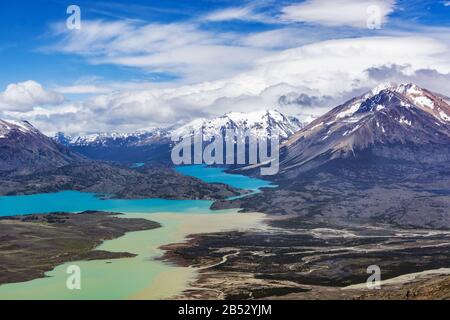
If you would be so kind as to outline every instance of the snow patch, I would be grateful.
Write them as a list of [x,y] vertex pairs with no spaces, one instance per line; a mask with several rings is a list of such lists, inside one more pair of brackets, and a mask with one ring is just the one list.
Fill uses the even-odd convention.
[[324,123],[322,122],[316,125],[309,129],[312,130],[313,130],[317,128],[322,126]]
[[408,120],[403,117],[402,116],[399,120],[400,125],[401,124],[405,124],[409,126],[412,126],[412,122]]
[[434,109],[434,103],[432,100],[425,96],[419,96],[415,97],[412,97],[412,99],[416,105],[422,106],[430,108],[430,109]]
[[348,117],[354,114],[359,109],[361,105],[361,101],[357,101],[348,107],[347,109],[336,115],[336,119],[340,119]]
[[443,119],[444,121],[448,121],[446,122],[450,121],[450,116],[447,115],[444,111],[440,110],[439,114],[442,120]]
[[0,138],[6,138],[10,132],[10,131],[15,130],[19,131],[23,133],[27,133],[36,132],[37,130],[27,122],[26,121],[10,120],[0,120]]

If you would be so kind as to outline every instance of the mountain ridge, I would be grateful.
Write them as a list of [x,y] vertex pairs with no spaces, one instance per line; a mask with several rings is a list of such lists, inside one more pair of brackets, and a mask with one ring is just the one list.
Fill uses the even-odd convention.
[[249,130],[260,136],[265,136],[269,137],[277,132],[282,139],[286,139],[300,129],[304,125],[295,117],[291,116],[287,116],[276,110],[264,110],[249,113],[237,112],[230,112],[222,116],[209,119],[207,118],[197,118],[177,128],[170,126],[166,128],[159,128],[148,130],[141,130],[130,133],[121,133],[117,132],[105,133],[96,133],[87,135],[73,136],[66,135],[60,131],[52,138],[60,143],[69,146],[101,146],[105,147],[112,146],[142,146],[155,143],[159,141],[166,141],[173,137],[183,137],[197,132],[202,131],[206,139],[210,138],[215,134],[220,134],[227,129],[233,129],[242,132]]
[[45,170],[49,168],[59,167],[70,164],[86,161],[87,159],[64,146],[57,143],[50,138],[44,135],[27,121],[7,120],[0,120],[0,172],[4,172],[7,174],[27,174],[39,170]]
[[132,163],[142,162],[169,165],[171,161],[170,153],[173,142],[181,138],[193,135],[195,133],[202,132],[205,141],[218,134],[224,134],[226,130],[233,130],[237,133],[244,133],[249,131],[259,137],[270,137],[274,134],[284,141],[304,125],[296,118],[285,115],[275,110],[265,110],[249,113],[232,112],[213,119],[199,118],[179,127],[174,126],[146,131],[142,130],[134,133],[104,133],[72,137],[59,133],[52,139],[91,159]]
[[[433,146],[437,148],[450,149],[450,106],[445,97],[412,84],[405,84],[397,85],[391,84],[380,86],[361,96],[352,99],[321,116],[296,133],[284,143],[281,153],[280,171],[281,175],[286,174],[292,177],[297,173],[315,168],[331,160],[358,156],[358,152],[373,148],[375,154],[394,157],[385,153],[388,148],[407,148],[423,147],[424,150]],[[445,151],[435,160],[444,161],[450,159],[450,151]],[[396,155],[399,160],[412,160],[410,156],[405,153],[403,159],[400,153]],[[429,157],[423,155],[423,161],[429,161]],[[415,160],[420,161],[421,157],[417,155]]]

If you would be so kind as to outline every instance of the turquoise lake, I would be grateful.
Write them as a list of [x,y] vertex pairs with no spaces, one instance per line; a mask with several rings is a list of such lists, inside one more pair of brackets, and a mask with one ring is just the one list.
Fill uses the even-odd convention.
[[37,213],[66,212],[81,212],[87,210],[94,210],[116,212],[124,212],[149,213],[165,211],[176,212],[199,212],[210,213],[209,208],[211,205],[212,201],[200,200],[176,200],[154,199],[125,200],[123,199],[102,199],[93,193],[86,193],[75,191],[65,191],[57,193],[0,197],[0,216],[6,216]]
[[[236,230],[247,230],[251,228],[260,228],[265,215],[257,213],[240,213],[235,209],[213,211],[209,209],[213,201],[199,200],[179,200],[147,199],[139,200],[103,199],[96,194],[73,191],[65,191],[51,194],[0,197],[0,216],[63,211],[74,213],[87,210],[100,210],[123,213],[122,218],[141,218],[159,222],[163,227],[151,230],[131,232],[119,238],[106,241],[95,249],[113,252],[128,252],[136,254],[137,257],[109,260],[73,261],[62,264],[45,273],[45,277],[25,282],[0,285],[0,299],[13,300],[21,299],[32,300],[48,299],[52,300],[127,299],[167,299],[182,293],[197,276],[197,269],[192,267],[183,267],[165,263],[159,259],[163,253],[160,246],[185,241],[190,234]],[[267,181],[228,174],[221,169],[209,168],[202,166],[186,166],[177,168],[178,172],[210,182],[226,183],[232,186],[257,192],[259,188],[272,186]],[[69,290],[66,285],[68,266],[77,265],[81,271],[81,290]]]
[[224,168],[216,168],[208,167],[205,165],[196,165],[192,166],[182,166],[176,167],[176,171],[185,175],[195,177],[209,183],[222,183],[227,184],[236,188],[245,189],[254,191],[258,191],[260,188],[275,187],[270,181],[259,179],[237,174],[230,174],[226,173]]
[[[64,191],[57,193],[13,196],[6,196],[0,197],[0,216],[6,216],[37,213],[46,213],[62,211],[67,212],[81,212],[87,210],[94,210],[116,212],[152,213],[157,212],[187,212],[206,213],[210,214],[215,212],[209,210],[213,201],[201,200],[177,200],[155,199],[123,200],[125,199],[103,199],[93,193],[86,193],[75,191]],[[255,191],[263,187],[274,187],[269,182],[264,180],[251,178],[240,175],[227,174],[224,169],[214,168],[199,165],[197,166],[189,166],[177,167],[176,171],[185,175],[196,177],[206,182],[213,183],[224,183],[237,188]]]

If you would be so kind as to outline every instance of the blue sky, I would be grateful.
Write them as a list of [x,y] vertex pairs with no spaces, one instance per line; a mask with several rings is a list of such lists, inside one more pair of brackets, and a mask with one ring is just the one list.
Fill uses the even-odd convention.
[[[411,80],[431,84],[435,90],[446,91],[449,64],[447,50],[450,37],[450,3],[446,1],[362,0],[235,1],[229,0],[165,1],[73,1],[49,0],[21,1],[0,2],[0,69],[0,117],[30,118],[49,132],[65,128],[74,133],[101,130],[132,130],[171,123],[233,110],[237,108],[250,110],[273,107],[280,95],[295,93],[317,97],[318,105],[284,106],[287,112],[295,114],[319,114],[332,106],[329,97],[335,103],[365,89],[380,79],[367,78],[371,68],[390,69],[381,80]],[[81,8],[81,30],[68,30],[65,24],[68,17],[66,10],[73,3]],[[372,5],[378,7],[381,21],[380,29],[367,29],[368,14],[365,9]],[[320,58],[322,62],[313,70],[324,74],[315,80],[305,78],[315,72],[305,71]],[[349,65],[338,70],[335,63],[346,54]],[[375,52],[377,45],[383,53],[381,59]],[[352,53],[358,58],[352,67]],[[406,53],[404,59],[399,52],[403,47]],[[84,114],[86,118],[79,118],[78,114]]]
[[[57,83],[69,83],[84,77],[100,77],[111,80],[125,80],[159,81],[173,79],[177,75],[169,74],[162,74],[114,65],[94,65],[87,63],[85,59],[76,55],[40,52],[40,48],[50,44],[55,40],[51,35],[51,24],[59,22],[63,23],[67,18],[66,9],[68,5],[73,3],[79,5],[82,11],[82,19],[111,21],[129,19],[144,23],[152,22],[167,23],[193,20],[217,10],[242,6],[243,1],[219,0],[207,0],[185,1],[176,0],[152,1],[77,1],[73,2],[53,0],[22,1],[2,1],[0,5],[1,16],[0,29],[7,31],[0,34],[0,65],[2,72],[0,76],[1,88],[10,83],[32,79],[49,85]],[[450,8],[443,5],[444,1],[431,0],[425,1],[408,1],[397,1],[397,6],[402,9],[392,14],[392,25],[396,22],[444,26],[450,26]],[[230,21],[206,22],[202,24],[202,29],[224,32],[248,33],[279,28],[281,23],[265,23],[258,21],[247,21],[233,20]],[[260,1],[255,5],[260,7],[260,11],[274,17],[279,13],[278,9],[294,2],[288,1]]]

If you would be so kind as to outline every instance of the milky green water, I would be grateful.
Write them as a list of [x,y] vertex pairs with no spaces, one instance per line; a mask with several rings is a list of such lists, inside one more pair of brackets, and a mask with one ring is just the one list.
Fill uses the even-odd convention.
[[[261,217],[253,214],[237,214],[235,210],[209,211],[211,201],[193,200],[170,200],[158,199],[130,200],[102,199],[94,194],[67,191],[58,193],[23,196],[0,197],[0,216],[34,213],[45,213],[57,211],[76,212],[87,210],[102,210],[126,213],[125,217],[139,217],[159,222],[163,227],[147,231],[131,232],[120,238],[104,242],[98,249],[114,252],[130,252],[138,255],[132,258],[90,261],[75,261],[61,265],[46,273],[46,277],[26,282],[0,286],[0,299],[163,299],[172,297],[181,292],[197,274],[195,268],[185,268],[171,265],[155,259],[161,256],[162,251],[158,248],[162,245],[183,241],[187,235],[194,233],[213,232],[229,229],[248,228],[256,225]],[[216,169],[196,166],[191,168],[185,167],[179,171],[188,170],[190,175],[197,173],[197,177],[209,182],[227,183],[236,187],[257,190],[259,182],[261,188],[268,185],[267,181],[260,180],[256,182],[252,179],[242,180]],[[66,285],[67,278],[66,269],[72,265],[78,265],[81,270],[81,290],[69,290]]]
[[[162,245],[182,241],[183,235],[177,232],[183,221],[155,216],[153,220],[158,220],[164,227],[146,231],[132,232],[120,238],[107,241],[96,249],[114,252],[130,252],[138,255],[137,257],[121,259],[86,261],[75,261],[61,265],[46,273],[47,277],[17,284],[9,284],[0,286],[0,299],[124,299],[132,298],[132,296],[150,287],[160,274],[167,273],[179,274],[180,280],[175,286],[168,283],[166,287],[158,287],[146,298],[151,299],[163,299],[177,294],[195,275],[196,271],[169,265],[153,259],[160,257],[162,251],[157,248]],[[72,265],[80,266],[81,274],[81,290],[69,290],[66,285],[68,277],[67,268]],[[145,217],[145,215],[129,214],[130,218],[137,217]]]

